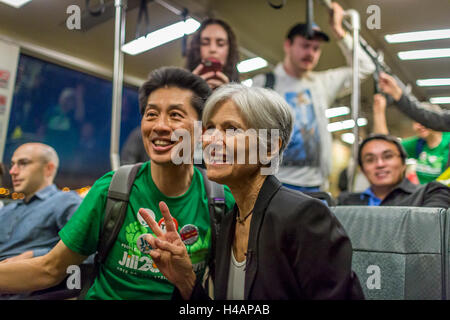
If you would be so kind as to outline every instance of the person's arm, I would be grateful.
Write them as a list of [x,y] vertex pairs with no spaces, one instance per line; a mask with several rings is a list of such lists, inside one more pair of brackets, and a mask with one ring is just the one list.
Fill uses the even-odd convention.
[[46,255],[34,258],[0,264],[0,293],[18,293],[35,291],[51,287],[60,283],[67,274],[67,268],[71,265],[80,265],[87,257],[76,253],[72,251],[60,240],[57,245]]
[[444,185],[439,182],[431,182],[426,186],[426,190],[424,195],[424,199],[422,207],[431,207],[446,208],[446,209],[450,207],[450,188]]
[[[351,35],[345,31],[342,25],[344,14],[343,8],[337,3],[333,1],[332,6],[332,11],[330,11],[330,26],[333,32],[334,36],[337,40],[337,44],[345,58],[347,66],[328,70],[323,72],[325,85],[326,89],[327,99],[330,104],[338,97],[344,96],[350,94],[352,89],[352,71],[351,67],[353,58],[352,56],[353,40]],[[359,77],[361,80],[366,78],[375,71],[375,66],[372,60],[358,43],[359,49],[358,61],[359,63]]]
[[399,86],[394,78],[385,73],[380,73],[379,82],[379,87],[383,92],[392,96],[398,109],[415,121],[420,123],[430,129],[438,131],[450,131],[450,110],[439,112],[422,107],[420,102],[407,97]]
[[373,130],[374,133],[385,134],[389,134],[389,131],[387,126],[386,115],[386,98],[381,94],[375,94],[374,96],[373,109],[373,119],[374,123]]
[[286,239],[292,239],[293,243],[289,244],[287,255],[292,262],[292,269],[295,273],[298,282],[305,294],[305,299],[331,300],[356,299],[365,299],[358,279],[351,268],[352,260],[352,249],[350,240],[345,231],[334,215],[330,211],[321,201],[314,199],[309,199],[300,202],[296,210],[297,214],[290,214],[286,223],[287,232]]

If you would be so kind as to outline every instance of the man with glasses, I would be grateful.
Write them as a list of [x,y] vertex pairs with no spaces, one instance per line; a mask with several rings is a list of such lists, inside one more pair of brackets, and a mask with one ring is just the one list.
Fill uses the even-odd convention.
[[370,187],[361,193],[343,193],[338,197],[338,205],[357,205],[380,206],[410,206],[437,207],[448,208],[450,205],[450,188],[438,182],[434,181],[424,185],[416,185],[411,183],[405,176],[407,154],[398,139],[392,136],[381,134],[374,134],[363,140],[358,149],[358,163],[362,171],[370,183]]
[[13,202],[0,209],[0,264],[44,255],[52,249],[59,240],[58,233],[79,206],[81,199],[75,192],[63,192],[57,189],[53,182],[57,172],[59,162],[58,155],[52,147],[39,143],[27,143],[18,147],[13,154],[9,172],[11,176],[14,192],[24,195],[22,200]]

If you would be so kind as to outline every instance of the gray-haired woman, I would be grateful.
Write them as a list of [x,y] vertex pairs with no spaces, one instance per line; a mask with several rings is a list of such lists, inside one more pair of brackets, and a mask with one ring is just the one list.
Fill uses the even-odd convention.
[[[293,119],[290,108],[281,96],[270,90],[261,88],[248,88],[242,85],[232,84],[218,88],[207,101],[202,118],[205,131],[203,144],[208,178],[229,187],[236,201],[235,209],[223,216],[215,252],[214,299],[242,300],[319,299],[364,299],[358,279],[351,269],[352,248],[345,231],[326,205],[301,193],[283,187],[273,174],[291,135]],[[177,233],[166,205],[162,202],[159,207],[165,219],[166,233],[162,231],[157,224],[143,209],[139,211],[156,235],[145,237],[153,249],[150,254],[160,271],[176,286],[175,295],[187,299],[205,299],[209,297],[201,285],[201,279],[196,279],[182,239]]]

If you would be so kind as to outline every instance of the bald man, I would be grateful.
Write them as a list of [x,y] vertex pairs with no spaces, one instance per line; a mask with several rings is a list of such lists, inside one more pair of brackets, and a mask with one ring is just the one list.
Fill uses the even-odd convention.
[[75,192],[63,192],[57,189],[53,182],[56,175],[59,163],[58,155],[52,147],[39,143],[28,143],[20,146],[14,153],[11,160],[10,171],[14,192],[23,193],[25,199],[11,203],[0,209],[0,263],[5,263],[11,261],[45,255],[59,240],[58,233],[79,206],[81,199]]

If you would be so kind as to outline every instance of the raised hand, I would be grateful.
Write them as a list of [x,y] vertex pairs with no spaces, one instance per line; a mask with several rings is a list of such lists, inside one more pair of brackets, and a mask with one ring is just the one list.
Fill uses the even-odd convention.
[[346,33],[342,25],[342,23],[344,16],[344,11],[342,7],[336,2],[332,2],[331,4],[331,8],[329,22],[332,30],[336,36],[340,39],[344,37]]
[[194,74],[198,75],[205,80],[212,90],[213,90],[219,87],[224,84],[226,84],[230,82],[229,78],[222,72],[220,71],[212,71],[201,74],[201,72],[203,68],[203,64],[199,64],[192,72]]
[[183,241],[177,231],[168,207],[162,200],[159,204],[160,210],[163,216],[165,224],[165,232],[161,229],[153,218],[147,213],[145,209],[140,208],[139,213],[149,226],[156,236],[148,235],[145,238],[152,248],[149,254],[160,271],[166,278],[178,288],[183,298],[188,299],[192,292],[196,277],[193,271],[192,264]]
[[402,95],[402,91],[393,77],[383,72],[381,72],[379,76],[379,86],[382,92],[391,95],[394,99],[396,101],[400,100],[400,99]]

